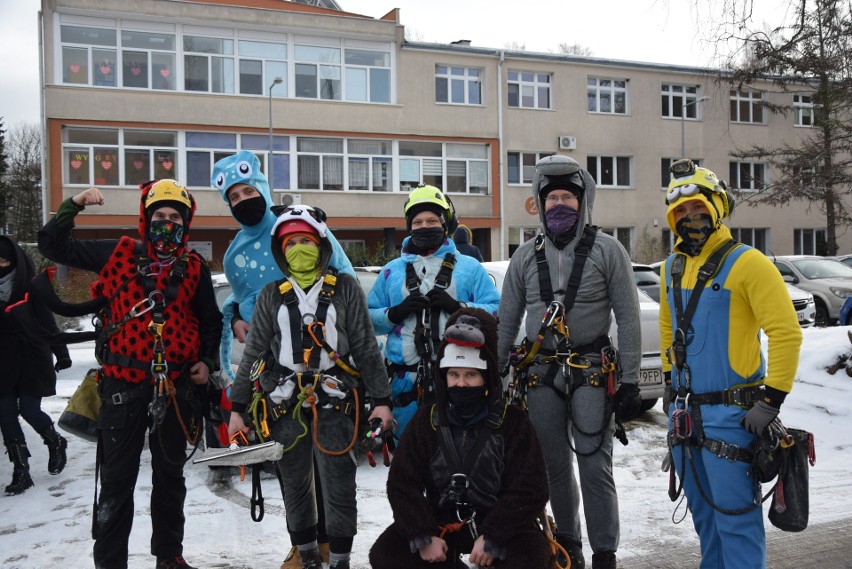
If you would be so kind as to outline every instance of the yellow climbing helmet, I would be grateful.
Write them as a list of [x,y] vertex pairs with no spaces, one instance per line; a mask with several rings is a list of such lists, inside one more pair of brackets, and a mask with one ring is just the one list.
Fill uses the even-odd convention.
[[725,182],[717,177],[715,173],[705,168],[696,166],[690,159],[682,159],[675,162],[669,167],[673,176],[668,186],[666,197],[666,204],[669,205],[681,198],[693,196],[700,192],[717,208],[720,219],[728,217],[733,208],[734,202],[732,197],[728,191]]
[[167,201],[180,203],[191,210],[192,204],[189,194],[185,187],[178,181],[171,179],[163,179],[155,182],[148,190],[144,199],[144,208],[147,210],[159,202]]
[[[443,218],[444,226],[448,234],[453,234],[458,225],[458,221],[455,214],[455,210],[450,198],[441,192],[437,187],[429,185],[421,185],[410,190],[407,201],[404,206],[407,227],[410,231],[412,217],[422,209],[439,210]],[[415,207],[415,211],[411,210]]]

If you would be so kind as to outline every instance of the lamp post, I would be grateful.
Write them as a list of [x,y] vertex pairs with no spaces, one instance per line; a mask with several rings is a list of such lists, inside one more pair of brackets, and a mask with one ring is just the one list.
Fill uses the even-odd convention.
[[[710,96],[703,96],[686,103],[682,106],[681,113],[681,158],[687,158],[686,154],[685,145],[685,116],[687,107],[691,105],[696,105],[699,103],[710,99]],[[697,117],[697,111],[696,114]]]
[[268,168],[268,178],[270,190],[274,189],[274,184],[272,175],[273,169],[273,129],[272,106],[272,92],[274,87],[282,83],[283,79],[277,76],[269,87],[269,145]]

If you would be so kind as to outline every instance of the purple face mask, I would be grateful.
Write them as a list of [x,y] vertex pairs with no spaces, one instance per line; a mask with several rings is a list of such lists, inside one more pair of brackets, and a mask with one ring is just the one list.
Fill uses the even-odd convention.
[[578,210],[572,208],[566,205],[558,204],[545,211],[545,224],[548,230],[555,235],[561,235],[567,233],[573,229],[578,219],[579,215]]

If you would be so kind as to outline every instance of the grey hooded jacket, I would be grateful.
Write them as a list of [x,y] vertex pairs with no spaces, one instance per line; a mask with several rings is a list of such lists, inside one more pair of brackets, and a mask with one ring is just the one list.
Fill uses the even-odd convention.
[[[641,356],[640,316],[638,299],[630,259],[623,246],[613,237],[599,231],[584,267],[575,303],[566,320],[574,346],[588,344],[609,333],[612,312],[618,325],[618,342],[623,383],[637,383]],[[534,245],[535,240],[529,240],[520,246],[513,255],[503,285],[499,313],[499,346],[500,370],[506,366],[510,349],[515,341],[525,309],[527,313],[525,335],[532,341],[537,335],[547,306],[541,298]],[[543,230],[547,236],[544,220],[544,207],[539,191],[543,176],[579,172],[586,190],[581,197],[575,237],[560,251],[548,236],[543,240],[554,296],[559,300],[563,296],[574,261],[574,251],[582,234],[582,227],[591,223],[595,194],[595,183],[591,176],[574,160],[565,156],[555,155],[543,159],[537,164],[532,189]],[[542,348],[553,349],[555,345],[551,334],[547,334]]]

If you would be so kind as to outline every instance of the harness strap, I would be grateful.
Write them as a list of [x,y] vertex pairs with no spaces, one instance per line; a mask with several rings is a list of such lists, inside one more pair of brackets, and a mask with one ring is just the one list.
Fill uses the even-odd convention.
[[[583,268],[595,241],[598,228],[593,225],[585,225],[580,240],[574,250],[574,263],[568,281],[563,301],[566,314],[572,308],[575,301],[582,275]],[[551,283],[545,248],[545,237],[541,234],[537,234],[535,242],[535,250],[539,284],[541,298],[544,303],[549,305],[554,299],[554,294]]]
[[[298,299],[291,283],[285,279],[279,283],[278,288],[285,306],[288,311],[293,362],[298,363],[303,362],[303,346],[301,313],[298,304]],[[296,340],[302,338],[302,343]]]
[[689,399],[690,404],[699,405],[712,404],[730,406],[734,405],[742,407],[751,408],[755,402],[763,398],[763,387],[759,385],[755,385],[723,390],[721,391],[696,394],[690,394]]
[[[151,362],[145,362],[128,356],[124,356],[105,350],[101,353],[101,365],[113,365],[147,371],[151,371]],[[185,363],[164,362],[168,367],[169,372],[181,371]]]

